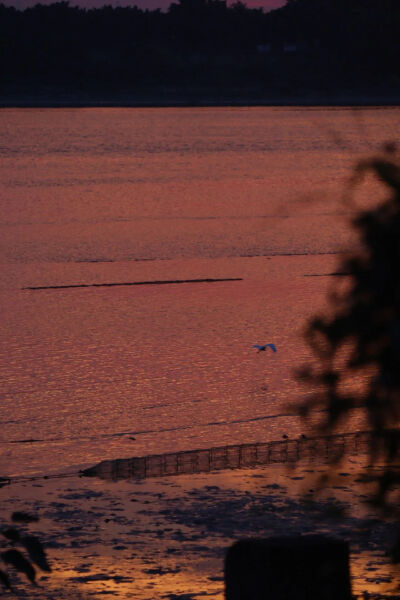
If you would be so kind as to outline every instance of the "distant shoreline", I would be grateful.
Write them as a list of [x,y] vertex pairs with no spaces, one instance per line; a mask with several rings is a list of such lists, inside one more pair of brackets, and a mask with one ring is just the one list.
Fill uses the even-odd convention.
[[49,89],[39,89],[34,91],[18,90],[7,90],[0,94],[0,108],[159,108],[183,108],[254,107],[366,107],[386,108],[391,107],[400,107],[400,95],[350,93],[324,94],[316,92],[307,92],[290,95],[252,91],[246,94],[239,90],[223,92],[219,90],[168,90],[162,89],[134,92],[118,92],[114,93],[69,91]]

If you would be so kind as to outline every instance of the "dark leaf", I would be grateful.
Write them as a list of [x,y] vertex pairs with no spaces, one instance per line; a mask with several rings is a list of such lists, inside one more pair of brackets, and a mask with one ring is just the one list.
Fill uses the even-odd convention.
[[18,530],[14,528],[8,528],[1,531],[2,535],[12,542],[16,542],[20,540],[20,535]]
[[13,522],[16,522],[27,523],[40,521],[38,517],[34,515],[30,515],[29,513],[21,512],[14,512],[11,517]]
[[391,549],[390,554],[391,554],[392,562],[396,564],[400,562],[400,535],[399,535]]
[[48,563],[45,551],[40,541],[37,537],[33,536],[26,536],[21,539],[21,542],[28,552],[30,558],[42,571],[50,572],[51,570],[49,563]]
[[4,572],[5,571],[0,570],[0,580],[1,582],[7,589],[11,589],[11,586],[8,575]]
[[34,569],[30,562],[24,557],[22,553],[17,550],[12,549],[5,552],[1,553],[1,557],[4,562],[11,565],[18,571],[24,573],[31,582],[35,584],[35,578],[36,574]]

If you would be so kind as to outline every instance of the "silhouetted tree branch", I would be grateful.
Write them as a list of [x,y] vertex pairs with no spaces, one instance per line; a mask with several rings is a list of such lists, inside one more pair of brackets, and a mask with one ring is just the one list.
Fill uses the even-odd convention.
[[316,364],[305,367],[298,375],[307,385],[312,384],[317,391],[300,409],[301,414],[307,417],[317,408],[326,410],[326,418],[318,428],[325,433],[332,433],[344,419],[349,418],[354,408],[363,413],[371,430],[370,459],[371,465],[384,464],[383,470],[370,472],[368,478],[377,484],[371,501],[386,514],[400,514],[399,497],[400,471],[398,467],[400,448],[400,262],[400,168],[394,144],[387,144],[381,154],[357,164],[347,192],[346,202],[352,201],[358,185],[366,173],[372,173],[386,190],[386,196],[370,208],[361,210],[352,222],[360,241],[360,250],[342,261],[341,270],[349,274],[349,280],[343,288],[335,288],[330,297],[331,310],[326,314],[315,317],[307,325],[306,338],[317,359]]

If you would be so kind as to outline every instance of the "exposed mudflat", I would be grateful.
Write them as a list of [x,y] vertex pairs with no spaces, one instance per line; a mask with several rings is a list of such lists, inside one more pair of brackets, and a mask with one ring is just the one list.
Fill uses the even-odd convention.
[[40,479],[6,485],[0,490],[2,522],[16,509],[27,511],[40,517],[39,522],[25,527],[30,531],[37,533],[45,545],[54,572],[38,574],[38,587],[34,587],[12,574],[17,597],[49,599],[110,597],[114,598],[199,600],[204,598],[223,599],[223,566],[226,550],[235,540],[252,537],[322,533],[349,540],[351,553],[351,567],[354,596],[388,598],[400,597],[399,572],[390,564],[385,552],[392,542],[393,526],[382,520],[364,503],[367,488],[359,483],[359,474],[366,469],[357,458],[351,457],[340,468],[335,479],[324,491],[313,494],[318,476],[326,469],[326,465],[308,461],[293,467],[278,465],[193,475],[184,475],[154,479],[111,482],[94,478]]

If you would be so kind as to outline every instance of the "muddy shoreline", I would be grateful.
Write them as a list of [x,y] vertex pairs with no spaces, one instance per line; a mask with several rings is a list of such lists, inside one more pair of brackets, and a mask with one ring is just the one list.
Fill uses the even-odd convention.
[[344,462],[328,487],[318,493],[316,482],[327,466],[315,461],[303,461],[295,466],[271,465],[262,467],[155,478],[150,480],[127,479],[116,482],[78,477],[17,483],[5,486],[0,491],[1,525],[5,525],[12,511],[16,509],[36,514],[40,520],[26,527],[28,533],[37,534],[44,543],[53,570],[50,574],[38,572],[38,587],[34,588],[23,579],[11,574],[17,597],[48,600],[101,598],[106,594],[112,598],[146,600],[153,598],[169,600],[201,600],[205,597],[222,600],[224,593],[224,557],[229,546],[239,539],[285,535],[307,535],[320,533],[349,541],[354,598],[398,598],[400,591],[398,575],[385,554],[394,531],[391,523],[380,518],[365,501],[366,487],[359,484],[359,474],[365,467],[361,458],[352,457]]
[[4,85],[0,95],[0,108],[115,108],[119,107],[134,108],[236,107],[377,107],[400,106],[400,94],[354,91],[325,92],[308,90],[292,93],[282,93],[278,91],[259,89],[240,89],[188,88],[176,89],[165,87],[131,90],[86,90],[45,87],[22,88]]

